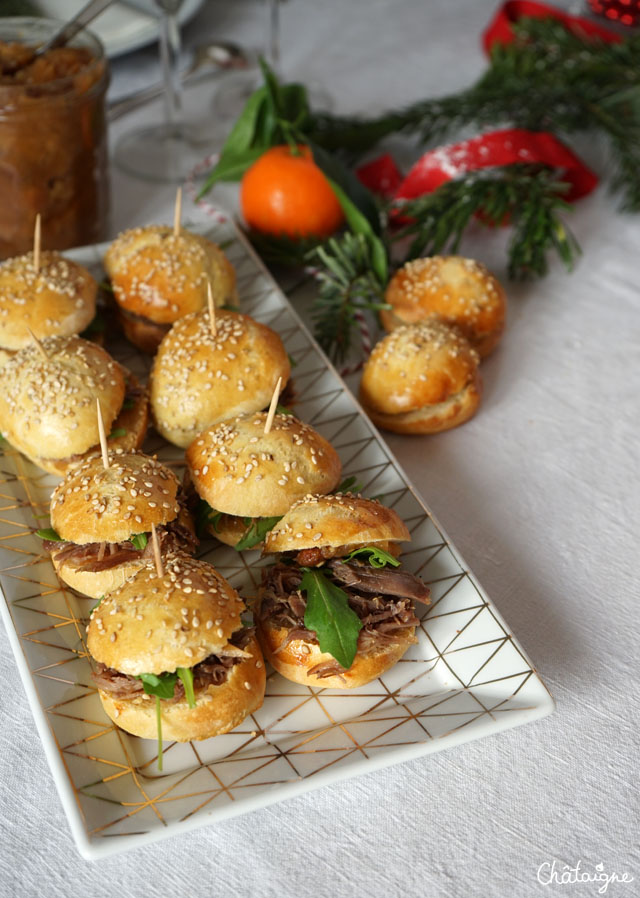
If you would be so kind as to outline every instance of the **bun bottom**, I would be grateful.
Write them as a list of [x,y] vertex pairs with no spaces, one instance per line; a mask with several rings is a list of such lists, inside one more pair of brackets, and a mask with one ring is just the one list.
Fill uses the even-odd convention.
[[396,414],[383,413],[372,408],[363,402],[362,395],[360,399],[364,409],[376,426],[387,431],[403,434],[430,434],[437,433],[457,427],[469,420],[476,412],[480,404],[482,393],[482,383],[478,373],[474,380],[463,389],[443,402]]
[[265,657],[279,674],[294,682],[316,688],[352,689],[365,685],[380,676],[395,665],[415,641],[415,628],[411,627],[398,631],[398,643],[393,645],[385,645],[377,651],[364,654],[358,652],[351,667],[339,676],[318,677],[314,675],[309,675],[308,671],[318,664],[335,660],[330,654],[321,652],[318,645],[301,640],[293,640],[283,649],[278,651],[289,631],[274,625],[267,620],[257,623],[257,634]]
[[85,596],[98,599],[117,589],[138,572],[141,568],[145,566],[145,562],[139,559],[118,565],[112,568],[97,572],[83,571],[71,560],[58,563],[52,555],[52,563],[60,579],[75,591]]
[[171,328],[172,324],[158,324],[144,317],[132,314],[118,306],[117,311],[118,320],[126,339],[146,354],[154,356],[162,340]]
[[[247,527],[242,517],[233,515],[223,515],[217,522],[217,530],[212,523],[207,528],[208,533],[224,544],[234,547],[238,541],[242,538],[247,529]],[[261,548],[263,543],[261,543],[254,548]]]
[[[265,666],[257,640],[254,636],[245,649],[253,656],[232,667],[224,683],[219,686],[210,685],[196,694],[196,708],[190,709],[185,699],[171,704],[163,703],[161,712],[163,740],[180,742],[199,741],[228,732],[236,727],[250,714],[260,708],[263,702],[266,682]],[[99,689],[99,694],[106,714],[122,729],[141,738],[157,739],[156,703],[154,698],[116,699]]]

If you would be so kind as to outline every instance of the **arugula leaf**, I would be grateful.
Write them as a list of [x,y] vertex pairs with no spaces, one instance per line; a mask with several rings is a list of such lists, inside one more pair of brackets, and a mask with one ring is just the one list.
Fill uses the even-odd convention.
[[90,617],[93,612],[93,611],[97,609],[105,597],[104,595],[99,598],[98,602],[93,605],[89,612]]
[[193,672],[192,668],[178,667],[176,671],[177,675],[183,684],[185,692],[185,695],[189,708],[195,708],[196,705],[193,682]]
[[106,328],[106,323],[101,313],[97,311],[94,317],[84,330],[81,332],[80,337],[84,338],[88,338],[96,334],[101,334],[105,332]]
[[235,544],[234,548],[238,551],[243,551],[252,548],[263,541],[267,533],[281,520],[283,516],[274,516],[272,517],[260,517],[252,519],[250,524],[247,530],[240,540]]
[[144,550],[147,546],[148,540],[146,533],[142,532],[144,533],[135,534],[130,538],[130,542],[133,544],[136,549],[140,550]]
[[212,525],[215,532],[219,532],[219,524],[222,517],[223,513],[214,509],[203,499],[199,499],[195,514],[196,528],[197,536],[202,539],[208,535],[208,526]]
[[98,286],[103,290],[112,293],[114,292],[113,289],[111,282],[108,280],[103,280],[99,282]]
[[174,696],[175,686],[178,678],[178,674],[174,672],[172,673],[166,672],[159,675],[148,673],[143,673],[136,677],[143,683],[144,693],[168,700]]
[[377,546],[366,546],[354,550],[344,557],[344,560],[347,561],[359,555],[368,555],[367,559],[370,565],[375,568],[383,568],[388,564],[394,567],[399,567],[401,562],[390,553]]
[[350,492],[357,493],[361,493],[362,485],[358,481],[356,476],[349,476],[340,483],[333,492],[338,493]]
[[162,754],[162,732],[161,709],[160,699],[169,699],[173,697],[178,676],[178,673],[170,673],[166,672],[159,675],[144,673],[136,677],[142,682],[145,693],[151,695],[155,696],[157,729],[158,739],[158,770],[162,771],[163,767]]
[[112,430],[108,436],[108,439],[113,439],[121,437],[127,435],[127,429],[119,427],[121,428],[116,428]]
[[349,607],[347,594],[328,579],[321,571],[306,569],[299,588],[307,594],[307,604],[304,619],[305,627],[316,633],[321,651],[330,653],[346,670],[352,665],[357,651],[357,642],[362,623],[355,612]]
[[136,403],[135,399],[130,397],[124,399],[121,409],[126,410],[134,408]]
[[0,433],[0,444],[8,443],[7,442],[7,441],[3,434]]
[[65,541],[60,536],[55,529],[51,528],[46,528],[42,529],[38,529],[36,532],[36,535],[45,540],[54,541]]
[[287,407],[279,403],[276,406],[276,413],[296,417],[294,413]]

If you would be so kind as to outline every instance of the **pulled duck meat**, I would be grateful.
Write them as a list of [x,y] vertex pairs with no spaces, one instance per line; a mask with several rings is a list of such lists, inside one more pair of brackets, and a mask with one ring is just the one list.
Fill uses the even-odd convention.
[[[153,559],[153,544],[149,538],[145,549],[137,549],[129,540],[118,543],[107,543],[106,548],[101,551],[102,543],[75,544],[70,542],[43,540],[43,548],[50,553],[57,563],[73,560],[79,571],[100,572],[130,561]],[[180,550],[192,553],[197,549],[197,540],[190,529],[176,519],[156,529],[161,552]]]
[[[325,571],[347,594],[350,607],[359,617],[363,625],[358,638],[358,651],[365,653],[397,641],[399,632],[418,625],[419,621],[415,614],[413,599],[429,604],[429,589],[417,576],[391,568],[376,569],[356,561],[345,562],[335,559],[330,561]],[[261,621],[269,619],[276,625],[289,631],[278,651],[282,651],[292,641],[300,639],[314,644],[318,642],[315,632],[307,629],[304,624],[306,600],[299,589],[303,573],[297,566],[280,562],[264,572],[261,590],[261,601],[258,613]],[[337,661],[324,661],[309,670],[309,674],[322,678],[340,674],[343,670]]]
[[[124,674],[99,662],[92,676],[97,688],[108,694],[114,699],[124,700],[137,698],[144,694],[143,684],[138,678]],[[226,681],[229,671],[243,660],[241,655],[216,655],[212,654],[192,668],[194,679],[194,689],[196,693],[211,685],[220,686]],[[230,638],[230,643],[237,649],[245,649],[254,633],[254,628],[244,628]],[[172,705],[184,697],[184,687],[179,677],[175,684],[173,698],[161,700]]]

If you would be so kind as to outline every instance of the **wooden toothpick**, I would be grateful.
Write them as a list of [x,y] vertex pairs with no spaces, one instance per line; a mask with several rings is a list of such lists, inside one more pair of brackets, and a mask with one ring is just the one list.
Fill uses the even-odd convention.
[[39,340],[34,333],[31,328],[27,327],[27,331],[28,331],[33,341],[43,358],[48,361],[49,357],[46,351]]
[[276,412],[276,409],[280,393],[282,382],[282,377],[279,377],[277,382],[275,388],[271,401],[264,429],[264,434],[266,435],[270,432]]
[[180,233],[181,219],[182,195],[182,187],[177,187],[174,215],[173,233],[175,237],[178,237]]
[[212,290],[210,281],[209,280],[207,289],[208,291],[208,308],[210,320],[210,328],[212,337],[215,338],[217,334],[217,328],[215,312],[215,303],[214,305]]
[[36,275],[39,271],[40,266],[41,244],[41,216],[39,212],[36,216],[34,232],[33,264]]
[[152,523],[151,528],[153,550],[156,570],[159,577],[163,577],[164,574],[160,550],[155,524]]
[[97,407],[97,416],[99,433],[99,437],[103,464],[105,470],[109,470],[109,463],[107,441],[99,398],[96,399]]

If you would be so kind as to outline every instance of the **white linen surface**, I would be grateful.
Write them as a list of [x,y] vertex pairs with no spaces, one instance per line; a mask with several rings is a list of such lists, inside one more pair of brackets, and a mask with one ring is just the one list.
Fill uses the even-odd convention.
[[[509,324],[501,348],[484,364],[485,396],[479,415],[461,429],[435,437],[388,437],[389,444],[532,658],[559,705],[550,718],[448,751],[358,778],[154,846],[95,863],[82,860],[75,847],[42,750],[4,630],[0,630],[0,896],[59,896],[212,898],[219,895],[347,898],[376,894],[484,898],[526,898],[533,895],[596,896],[598,884],[541,885],[535,875],[544,862],[630,874],[636,882],[611,884],[607,893],[625,898],[640,894],[638,839],[638,507],[640,325],[638,279],[639,216],[621,215],[605,186],[578,204],[569,222],[585,252],[571,276],[554,263],[549,278],[526,285],[509,285]],[[494,0],[358,0],[317,3],[293,0],[282,7],[283,65],[287,72],[323,84],[343,112],[370,112],[464,87],[484,69],[478,36],[494,8]],[[212,35],[258,45],[266,11],[260,3],[210,3],[184,32],[187,46]],[[114,233],[132,224],[170,219],[173,189],[152,186],[114,172]],[[480,231],[462,247],[505,278],[505,233]],[[152,75],[153,48],[115,63],[113,91],[120,95]],[[603,145],[583,138],[573,144],[600,172],[608,166]],[[112,137],[160,114],[159,104],[120,121]],[[220,191],[222,202],[233,203],[234,188]],[[187,202],[184,215],[198,217]]]

